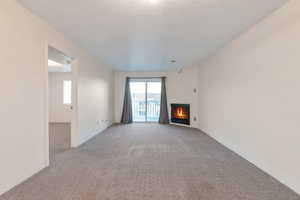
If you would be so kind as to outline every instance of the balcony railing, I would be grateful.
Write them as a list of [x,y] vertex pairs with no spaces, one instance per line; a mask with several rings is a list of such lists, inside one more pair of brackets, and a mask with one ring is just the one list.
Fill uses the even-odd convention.
[[156,122],[159,120],[160,106],[160,101],[155,100],[151,100],[147,101],[147,118],[146,115],[146,105],[145,101],[140,101],[136,99],[134,99],[132,103],[133,103],[132,108],[133,106],[133,115],[134,121],[141,121],[141,122],[145,121]]

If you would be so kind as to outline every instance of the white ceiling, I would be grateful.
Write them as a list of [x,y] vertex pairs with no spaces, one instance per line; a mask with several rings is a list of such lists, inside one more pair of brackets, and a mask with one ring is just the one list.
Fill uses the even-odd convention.
[[72,71],[70,63],[69,65],[68,65],[55,62],[52,60],[48,60],[48,72],[57,73],[71,72]]
[[[33,12],[42,17],[76,43],[104,62],[121,71],[164,71],[169,69],[192,65],[197,63],[220,48],[276,9],[289,0],[75,0],[19,0],[24,6],[30,8]],[[174,58],[177,63],[170,63]]]
[[72,70],[72,65],[71,67],[72,59],[56,49],[52,47],[49,47],[48,50],[48,72],[71,72]]

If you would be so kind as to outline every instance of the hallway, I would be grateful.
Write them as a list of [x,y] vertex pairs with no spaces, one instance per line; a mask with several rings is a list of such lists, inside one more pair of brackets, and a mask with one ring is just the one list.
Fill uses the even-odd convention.
[[74,149],[57,154],[54,158],[51,167],[44,170],[9,192],[0,197],[1,200],[104,200],[211,200],[217,199],[228,200],[300,200],[299,196],[248,162],[215,141],[211,138],[197,130],[172,126],[165,126],[153,124],[134,124],[125,126],[113,126],[78,149]]

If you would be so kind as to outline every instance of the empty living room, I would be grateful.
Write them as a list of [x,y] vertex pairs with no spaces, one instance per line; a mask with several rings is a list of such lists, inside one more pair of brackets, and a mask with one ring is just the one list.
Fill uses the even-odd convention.
[[86,0],[82,1],[66,0],[0,0],[0,156],[0,200],[300,200],[300,0]]

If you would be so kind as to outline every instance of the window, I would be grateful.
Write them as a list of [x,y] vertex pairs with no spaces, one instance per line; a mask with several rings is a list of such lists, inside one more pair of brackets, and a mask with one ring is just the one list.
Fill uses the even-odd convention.
[[160,109],[161,87],[161,82],[160,80],[150,79],[142,80],[144,79],[133,79],[130,83],[130,87],[132,98],[133,120],[135,122],[158,122],[159,118]]
[[64,80],[63,83],[63,104],[67,105],[71,105],[72,103],[72,81],[70,80]]

